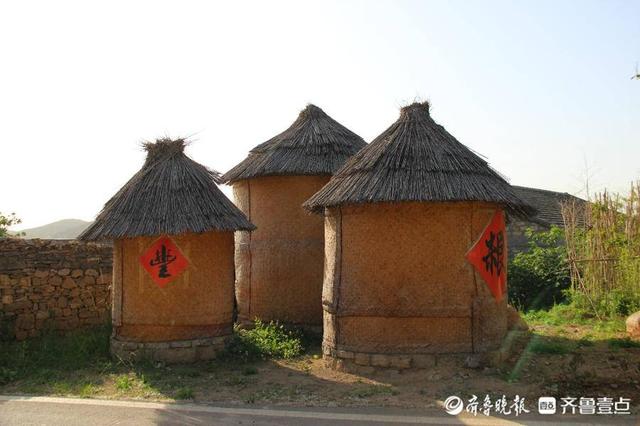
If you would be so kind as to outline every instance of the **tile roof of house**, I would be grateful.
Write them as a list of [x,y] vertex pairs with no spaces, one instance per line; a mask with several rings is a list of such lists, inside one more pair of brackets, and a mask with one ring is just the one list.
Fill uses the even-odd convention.
[[513,185],[513,189],[517,196],[525,202],[539,211],[529,219],[535,222],[540,222],[544,224],[562,226],[564,225],[561,210],[561,203],[568,202],[576,202],[582,204],[587,202],[580,198],[564,192],[559,192],[534,188],[518,186]]

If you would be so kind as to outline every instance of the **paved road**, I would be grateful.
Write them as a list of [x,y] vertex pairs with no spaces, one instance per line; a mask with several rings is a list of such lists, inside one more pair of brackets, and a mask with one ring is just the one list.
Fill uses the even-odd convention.
[[640,420],[636,417],[622,416],[604,418],[600,416],[587,416],[567,418],[538,416],[526,418],[497,418],[481,416],[456,418],[442,413],[423,413],[397,410],[365,409],[354,410],[336,409],[270,409],[225,407],[196,404],[174,404],[128,401],[35,397],[0,396],[0,425],[63,425],[67,426],[86,425],[94,426],[111,425],[283,425],[354,426],[377,424],[474,425],[481,426],[532,425],[549,426],[561,423],[574,425],[617,424],[638,425]]

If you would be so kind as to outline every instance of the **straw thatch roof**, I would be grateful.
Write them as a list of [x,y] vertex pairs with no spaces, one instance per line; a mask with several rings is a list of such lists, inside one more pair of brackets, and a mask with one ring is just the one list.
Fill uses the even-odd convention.
[[147,157],[143,166],[105,205],[93,224],[77,238],[85,240],[114,239],[165,234],[173,235],[192,232],[197,233],[215,230],[220,231],[251,230],[255,228],[244,215],[218,188],[219,174],[192,160],[184,154],[185,141],[181,139],[175,140],[161,139],[153,143],[145,143],[144,147],[147,152]]
[[314,105],[310,104],[301,111],[297,119],[288,129],[265,142],[252,149],[248,157],[225,174],[222,178],[227,183],[261,176],[284,175],[332,175],[351,156],[366,145],[363,139],[330,117],[321,109]]
[[523,214],[531,208],[520,199],[509,184],[481,158],[456,139],[432,119],[429,113],[429,103],[412,103],[401,110],[399,119],[367,146],[347,161],[325,186],[305,203],[305,208],[319,213],[326,207],[348,204],[382,202],[425,201],[483,201],[500,203],[509,211]]

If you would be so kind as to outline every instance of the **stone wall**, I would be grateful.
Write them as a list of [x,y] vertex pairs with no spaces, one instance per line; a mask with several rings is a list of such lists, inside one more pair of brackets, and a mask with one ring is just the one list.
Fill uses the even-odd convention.
[[112,262],[112,246],[68,240],[60,240],[18,239],[0,239],[0,340],[20,340],[38,335],[47,330],[68,331],[87,326],[106,323],[110,313],[110,297]]
[[535,222],[525,221],[511,217],[507,226],[508,253],[510,258],[519,252],[526,251],[528,248],[528,239],[525,233],[528,228],[532,228],[536,232],[548,231],[549,228]]

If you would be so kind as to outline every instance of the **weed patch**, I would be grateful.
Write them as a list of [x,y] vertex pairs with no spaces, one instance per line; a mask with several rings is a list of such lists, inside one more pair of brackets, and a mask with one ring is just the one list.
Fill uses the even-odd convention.
[[52,382],[51,371],[73,371],[109,361],[109,345],[110,327],[104,326],[93,329],[76,331],[65,336],[52,333],[36,339],[32,339],[19,342],[4,342],[0,347],[0,385],[29,377],[45,382]]
[[536,339],[536,341],[532,342],[529,348],[533,353],[542,354],[560,355],[565,354],[569,352],[569,348],[565,344],[558,342],[547,341],[543,339]]
[[618,338],[614,339],[610,339],[608,343],[608,345],[611,349],[630,348],[640,348],[640,342],[632,340],[629,338]]
[[175,399],[180,400],[193,399],[194,397],[194,390],[188,387],[182,387],[177,390],[175,394]]
[[291,359],[303,353],[304,347],[302,342],[303,336],[300,331],[285,328],[284,326],[274,322],[264,323],[260,320],[256,320],[252,329],[243,329],[236,327],[234,336],[228,345],[223,358],[227,360],[232,360],[246,362],[261,359],[267,359],[271,358],[282,359]]

